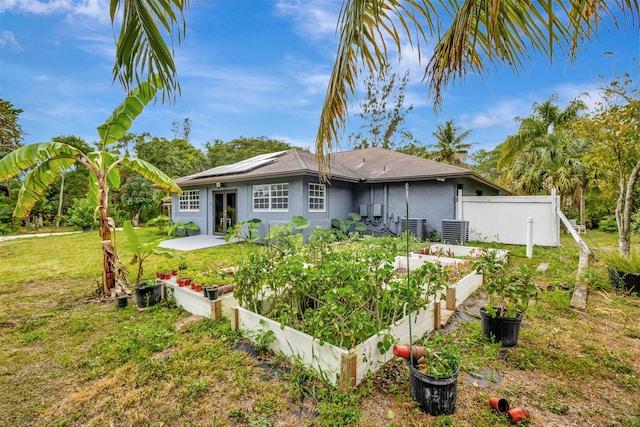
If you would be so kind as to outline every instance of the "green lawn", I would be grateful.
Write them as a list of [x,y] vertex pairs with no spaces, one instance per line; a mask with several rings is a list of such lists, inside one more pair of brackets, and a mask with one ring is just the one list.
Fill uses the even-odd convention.
[[[276,355],[261,354],[257,359],[233,348],[242,338],[231,330],[228,321],[215,322],[205,319],[191,319],[189,314],[166,303],[139,313],[132,305],[118,310],[113,301],[100,301],[95,298],[100,276],[101,256],[98,232],[0,242],[0,426],[112,425],[117,426],[197,426],[343,425],[508,426],[508,420],[489,409],[488,398],[495,395],[507,398],[512,406],[523,405],[531,414],[531,426],[602,425],[640,426],[640,298],[617,294],[608,289],[601,264],[594,264],[587,309],[582,313],[569,307],[578,259],[577,245],[564,235],[561,248],[535,248],[533,260],[526,259],[523,247],[513,248],[512,262],[536,266],[543,261],[551,264],[546,273],[537,273],[541,295],[526,317],[518,346],[505,350],[482,339],[478,320],[458,323],[454,331],[464,347],[456,413],[448,417],[432,417],[419,410],[410,397],[406,367],[400,362],[392,362],[350,394],[339,392],[314,379],[300,367],[287,364]],[[237,265],[249,246],[230,245],[183,253],[192,267]],[[616,235],[589,231],[584,240],[599,253],[617,248]],[[177,260],[154,258],[147,263],[145,277],[152,277],[156,270],[176,267]],[[122,259],[127,262],[130,256],[123,244],[126,237],[120,232],[117,237]],[[151,230],[141,230],[144,239],[154,238]],[[498,375],[499,384],[482,380]]]

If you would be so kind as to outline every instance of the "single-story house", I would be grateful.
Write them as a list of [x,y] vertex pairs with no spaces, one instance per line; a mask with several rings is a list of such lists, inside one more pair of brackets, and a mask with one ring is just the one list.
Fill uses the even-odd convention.
[[293,148],[285,151],[260,155],[229,165],[221,166],[174,180],[183,190],[182,196],[172,195],[172,221],[195,222],[200,228],[200,234],[223,234],[237,222],[257,218],[262,220],[262,232],[267,226],[289,222],[294,215],[304,216],[312,223],[307,233],[316,227],[331,227],[332,218],[347,219],[350,212],[359,213],[373,232],[400,234],[407,223],[401,220],[406,217],[405,184],[409,183],[409,217],[422,233],[421,238],[431,230],[442,231],[442,221],[456,218],[456,198],[460,189],[463,195],[482,195],[489,196],[510,194],[507,190],[467,169],[379,148],[360,149],[330,154],[330,181],[325,183],[320,178],[319,169],[313,154]]

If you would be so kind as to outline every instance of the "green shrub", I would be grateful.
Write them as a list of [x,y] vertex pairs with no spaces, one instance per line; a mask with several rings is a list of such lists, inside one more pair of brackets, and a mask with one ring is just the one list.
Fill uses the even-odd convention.
[[92,227],[97,226],[98,222],[94,220],[94,206],[86,196],[86,198],[76,199],[68,212],[66,220],[67,224],[74,227],[83,228]]
[[599,222],[599,228],[601,231],[610,232],[617,232],[618,230],[616,221],[614,216],[610,215],[605,217]]

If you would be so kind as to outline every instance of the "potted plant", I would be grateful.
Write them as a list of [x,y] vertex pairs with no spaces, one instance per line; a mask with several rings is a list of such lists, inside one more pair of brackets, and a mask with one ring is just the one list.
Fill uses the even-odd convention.
[[149,307],[154,305],[160,302],[162,295],[161,284],[155,280],[151,279],[143,283],[136,284],[134,287],[136,298],[137,306],[140,308]]
[[[137,266],[137,270],[134,288],[139,308],[147,307],[156,304],[160,298],[155,296],[161,294],[161,284],[154,280],[149,282],[141,283],[144,263],[151,255],[161,255],[174,258],[183,258],[178,255],[168,250],[159,249],[159,245],[162,239],[149,242],[142,242],[136,233],[131,221],[125,221],[124,226],[124,230],[127,237],[130,251],[134,254],[130,263]],[[150,292],[154,292],[153,297],[149,298],[147,297]]]
[[458,344],[454,343],[453,336],[436,333],[423,341],[424,355],[418,359],[408,360],[410,375],[410,385],[412,396],[424,411],[432,415],[448,415],[454,412],[457,399],[457,382],[460,366],[460,350]]
[[169,237],[178,237],[189,236],[194,234],[201,229],[196,223],[190,222],[186,223],[179,221],[174,223],[169,227],[168,234]]
[[488,294],[488,303],[480,309],[483,336],[492,337],[506,347],[516,346],[518,340],[522,319],[531,301],[536,297],[538,289],[528,269],[523,266],[516,270],[509,267],[506,259],[502,258],[497,250],[484,250],[482,254],[474,261],[473,265],[477,272],[483,274],[485,285],[485,289]]
[[627,257],[623,256],[617,252],[605,254],[602,258],[605,264],[605,268],[607,269],[611,285],[617,289],[630,292],[640,293],[640,257],[637,253],[632,253]]

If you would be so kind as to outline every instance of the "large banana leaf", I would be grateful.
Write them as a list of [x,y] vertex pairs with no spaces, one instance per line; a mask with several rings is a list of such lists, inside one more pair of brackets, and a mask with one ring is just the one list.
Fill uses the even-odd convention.
[[25,218],[44,193],[49,186],[54,182],[61,172],[72,166],[75,162],[74,158],[63,157],[61,158],[55,158],[47,159],[29,172],[19,192],[17,203],[14,212],[14,217],[21,218]]
[[82,151],[69,145],[62,143],[37,143],[18,148],[10,153],[0,160],[0,181],[10,179],[14,177],[24,170],[34,167],[39,163],[48,159],[59,158],[77,159],[85,154]]
[[153,165],[143,160],[134,158],[125,157],[120,160],[123,166],[127,167],[143,176],[145,178],[157,185],[163,189],[180,194],[183,192],[178,185],[167,175]]
[[141,83],[138,87],[132,90],[122,103],[114,111],[104,124],[98,127],[97,129],[100,136],[103,148],[120,140],[130,128],[132,123],[138,115],[142,112],[144,108],[155,96],[158,90],[162,88],[158,79],[152,79]]

